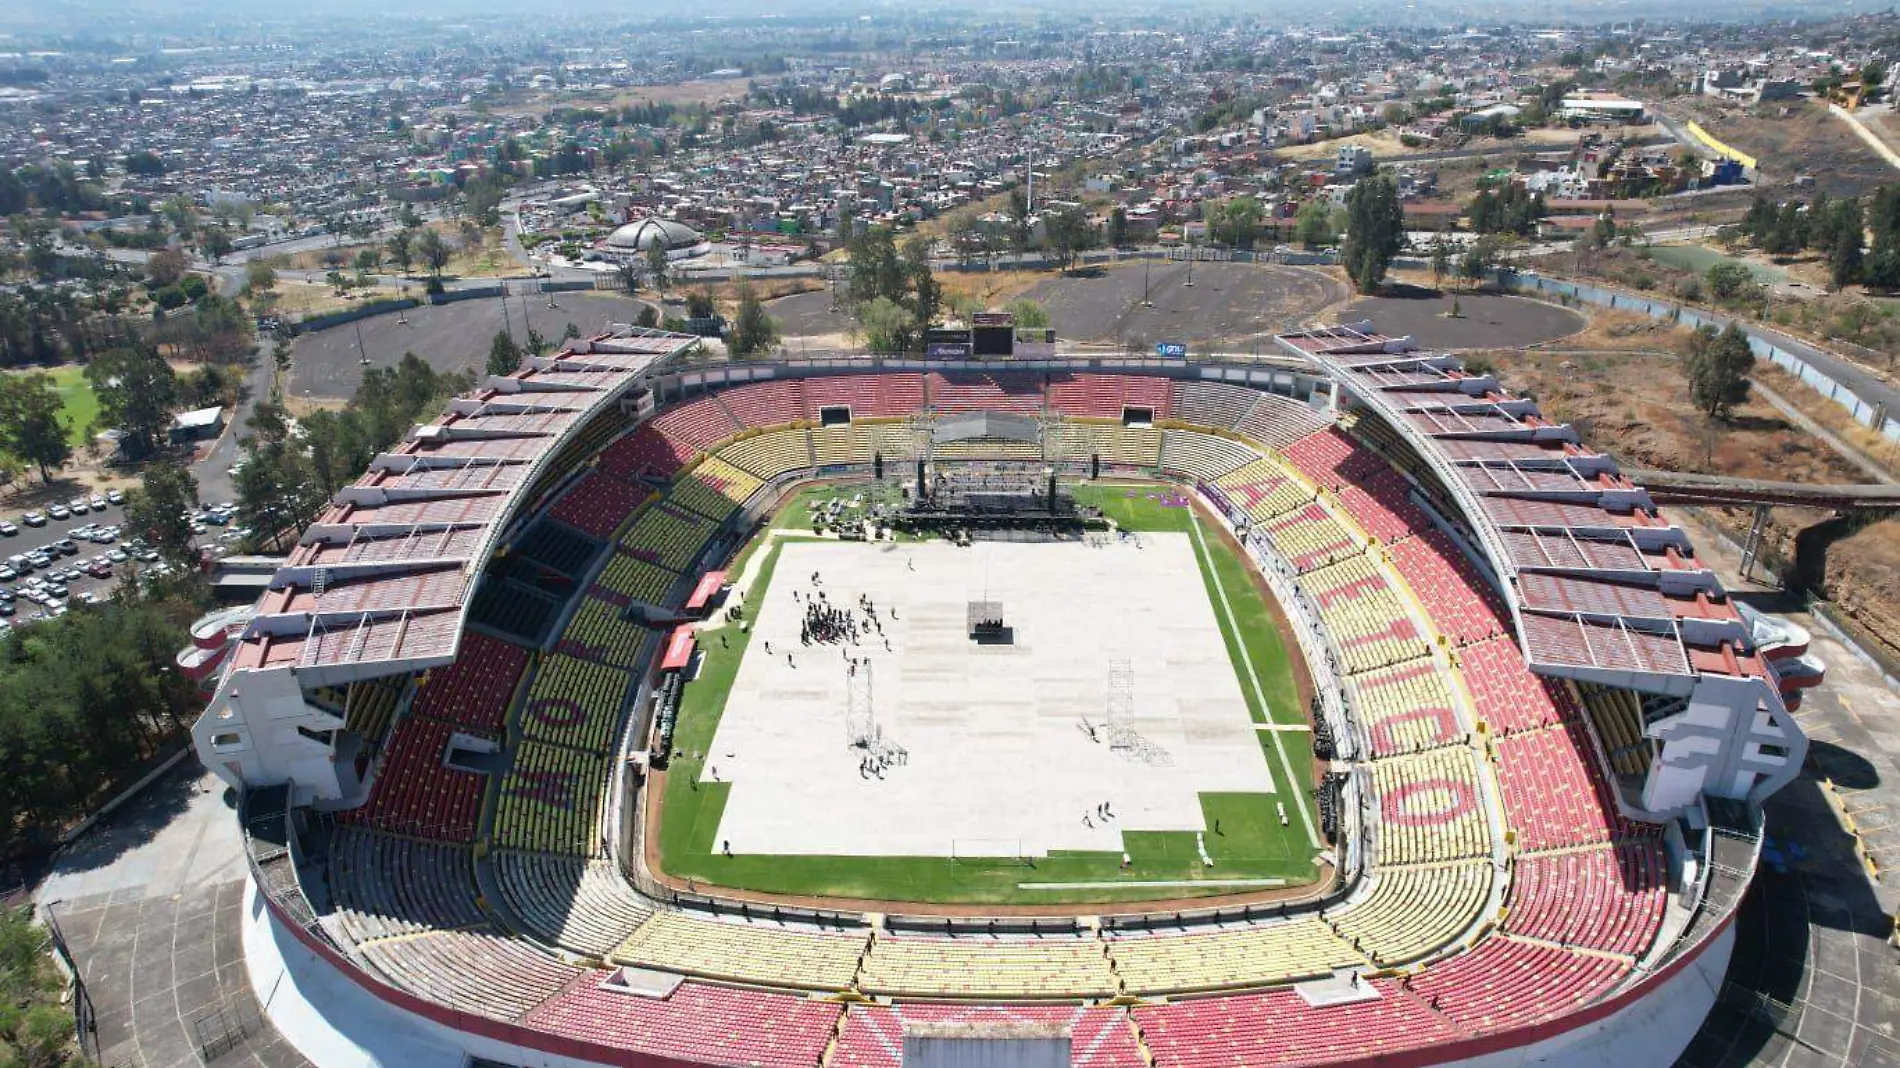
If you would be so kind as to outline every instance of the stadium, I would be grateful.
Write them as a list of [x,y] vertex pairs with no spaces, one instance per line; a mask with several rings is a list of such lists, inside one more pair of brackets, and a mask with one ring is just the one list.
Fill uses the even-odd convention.
[[1735,604],[1644,490],[1494,377],[1359,324],[1280,335],[1278,358],[689,362],[695,338],[631,328],[578,340],[460,398],[337,496],[253,607],[204,619],[180,663],[216,690],[193,735],[201,758],[236,790],[253,877],[245,959],[273,1023],[315,1063],[749,1065],[809,1068],[975,1063],[1196,1068],[1303,1064],[1669,1064],[1698,1028],[1723,982],[1737,907],[1762,850],[1760,802],[1795,776],[1808,744],[1790,713],[1817,678],[1800,631]]

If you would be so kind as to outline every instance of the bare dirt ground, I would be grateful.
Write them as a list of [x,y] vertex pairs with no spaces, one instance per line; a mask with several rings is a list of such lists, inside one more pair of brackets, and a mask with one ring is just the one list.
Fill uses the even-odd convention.
[[1817,187],[1832,195],[1861,195],[1894,178],[1894,171],[1842,122],[1828,113],[1824,104],[1803,100],[1770,103],[1751,108],[1725,104],[1704,98],[1685,98],[1669,102],[1670,113],[1684,119],[1695,119],[1715,137],[1737,150],[1756,156],[1765,184],[1787,183],[1800,174],[1813,176]]
[[[1422,347],[1453,350],[1522,346],[1552,341],[1578,333],[1586,327],[1586,318],[1577,311],[1505,294],[1439,291],[1402,285],[1385,295],[1355,299],[1336,314],[1342,323],[1370,319],[1381,332],[1389,336],[1411,336]],[[1448,317],[1455,300],[1460,317]]]
[[[1260,346],[1270,347],[1270,334],[1330,316],[1326,310],[1347,297],[1345,285],[1319,272],[1284,266],[1209,262],[1193,264],[1193,286],[1188,286],[1189,264],[1165,261],[1133,264],[1043,281],[1025,295],[1045,305],[1059,337],[1147,352],[1161,341],[1185,343],[1193,350]],[[1152,306],[1143,306],[1144,293]]]

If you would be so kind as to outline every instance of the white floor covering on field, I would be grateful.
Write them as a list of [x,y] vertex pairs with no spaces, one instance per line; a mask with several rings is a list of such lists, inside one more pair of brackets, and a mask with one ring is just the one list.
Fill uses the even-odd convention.
[[[715,846],[740,854],[971,856],[1084,849],[1120,851],[1123,830],[1206,830],[1198,795],[1207,792],[1271,793],[1277,789],[1227,653],[1187,534],[1144,534],[1139,539],[1048,543],[786,543],[769,587],[746,598],[754,631],[701,776],[731,784]],[[906,761],[867,778],[847,732],[848,656],[868,659],[872,708],[883,739],[905,749]],[[883,633],[862,633],[857,647],[799,644],[806,599],[822,591],[830,604],[854,607],[867,594],[883,620]],[[1111,660],[1129,661],[1133,712],[1122,723],[1137,736],[1135,749],[1115,748],[1107,719]],[[978,645],[967,638],[967,603],[1000,600],[1014,644]]]

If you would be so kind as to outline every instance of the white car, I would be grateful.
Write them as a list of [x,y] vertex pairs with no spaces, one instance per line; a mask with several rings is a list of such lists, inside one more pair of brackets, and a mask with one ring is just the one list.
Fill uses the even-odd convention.
[[20,530],[19,526],[11,522],[0,520],[0,536],[15,536],[19,534]]
[[122,491],[115,489],[111,489],[106,493],[106,498],[109,503],[116,505],[124,503],[125,497]]
[[91,508],[95,511],[103,511],[107,506],[108,502],[105,497],[95,494],[89,498],[88,502]]

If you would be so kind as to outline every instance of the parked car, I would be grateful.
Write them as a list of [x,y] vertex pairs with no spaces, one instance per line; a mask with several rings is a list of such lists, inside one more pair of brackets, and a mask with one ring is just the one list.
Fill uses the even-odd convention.
[[19,534],[20,530],[19,526],[9,521],[0,520],[0,536],[15,536]]
[[88,503],[94,511],[104,511],[107,506],[107,499],[100,495],[95,494],[88,499]]
[[81,497],[77,497],[68,502],[66,506],[75,516],[87,514],[91,507],[87,498]]
[[22,517],[22,522],[26,525],[32,527],[44,526],[47,521],[46,516],[38,512],[27,512]]
[[47,514],[50,519],[57,521],[69,520],[72,516],[71,510],[64,505],[57,504],[50,506],[47,510]]
[[114,541],[118,535],[116,529],[107,527],[93,532],[88,539],[98,544],[108,544]]
[[123,504],[125,499],[123,492],[117,489],[112,489],[106,492],[106,498],[109,503],[116,505]]
[[53,544],[63,555],[75,555],[78,551],[78,545],[71,537],[60,539]]

